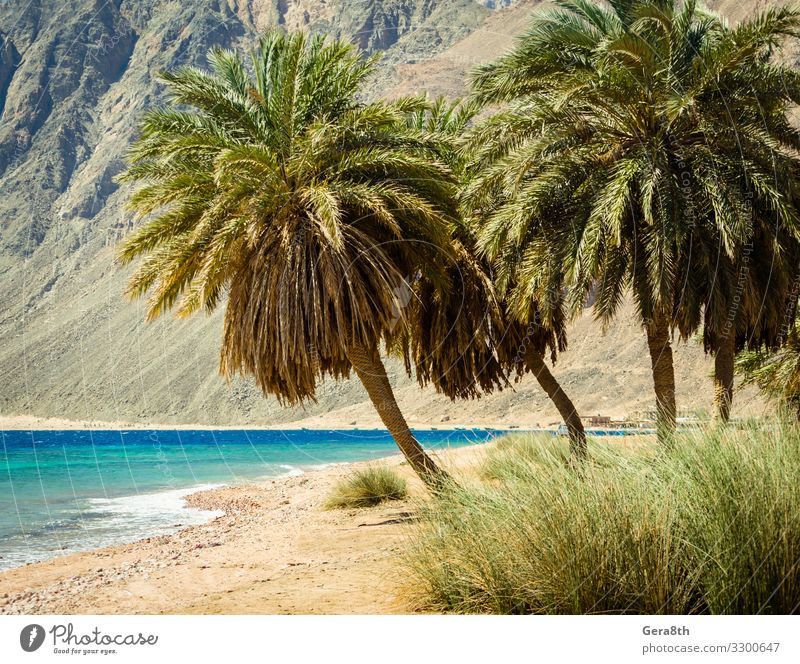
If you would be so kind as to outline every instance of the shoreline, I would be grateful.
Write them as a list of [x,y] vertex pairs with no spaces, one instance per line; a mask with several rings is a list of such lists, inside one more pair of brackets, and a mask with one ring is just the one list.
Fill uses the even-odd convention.
[[[153,524],[153,532],[125,541],[111,542],[76,550],[54,553],[43,558],[0,569],[0,582],[4,573],[76,555],[88,554],[107,549],[129,546],[155,538],[172,536],[194,527],[206,525],[216,519],[227,514],[213,504],[213,498],[207,506],[203,499],[203,494],[212,494],[217,491],[242,489],[285,480],[335,468],[367,463],[395,461],[402,462],[402,458],[395,454],[377,458],[373,461],[348,461],[334,462],[318,466],[314,464],[305,468],[298,466],[273,476],[266,475],[257,477],[240,479],[242,481],[220,483],[209,481],[201,481],[196,484],[175,488],[166,488],[139,493],[119,495],[112,498],[100,499],[114,501],[134,499],[161,498],[162,506],[171,498],[176,498],[183,502],[173,520],[185,519],[190,522],[176,526],[168,526],[164,524]],[[191,521],[191,511],[198,511],[206,513],[202,521]]]
[[[172,534],[147,537],[133,542],[55,557],[0,572],[0,614],[219,613],[400,613],[410,610],[399,600],[395,570],[406,528],[426,491],[397,453],[379,460],[408,479],[410,498],[363,510],[322,510],[322,506],[332,485],[355,469],[378,461],[342,462],[326,468],[306,471],[301,475],[288,476],[191,493],[185,497],[185,507],[223,511],[222,515],[203,523],[182,528]],[[485,450],[487,443],[433,452],[450,469],[460,470],[470,466]]]
[[[176,430],[203,431],[226,430],[238,431],[311,430],[384,430],[383,424],[377,421],[354,424],[341,418],[326,418],[319,416],[294,421],[271,424],[181,424],[138,422],[115,422],[14,415],[0,415],[0,431],[47,431],[98,430],[111,431]],[[533,426],[529,423],[507,422],[500,423],[492,422],[473,421],[466,423],[446,421],[434,426],[427,422],[417,422],[409,421],[410,428],[417,430],[458,430],[483,429],[507,431],[526,431],[552,428]]]

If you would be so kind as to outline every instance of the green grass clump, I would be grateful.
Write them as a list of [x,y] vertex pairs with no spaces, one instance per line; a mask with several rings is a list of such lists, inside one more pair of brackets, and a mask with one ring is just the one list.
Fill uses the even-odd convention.
[[693,563],[702,568],[703,598],[708,611],[712,613],[797,613],[800,609],[800,427],[796,424],[776,424],[771,427],[758,429],[753,426],[743,431],[695,433],[676,449],[663,471],[664,479],[680,498],[681,532],[691,550]]
[[793,613],[800,609],[800,429],[796,425],[782,424],[771,429],[752,425],[746,430],[710,430],[679,434],[671,451],[657,454],[655,445],[628,445],[622,442],[592,441],[589,462],[579,472],[566,463],[566,447],[550,439],[517,437],[489,452],[480,474],[489,481],[455,488],[438,496],[423,509],[421,522],[414,528],[406,560],[414,578],[415,599],[422,609],[457,612],[522,613]]
[[497,439],[489,448],[486,456],[479,468],[479,474],[482,479],[493,480],[523,479],[544,460],[543,456],[561,458],[565,463],[569,456],[569,446],[562,438],[557,438],[548,433],[543,434],[534,433],[532,434],[510,434]]
[[389,468],[380,466],[371,466],[356,471],[335,485],[325,504],[325,509],[339,509],[371,507],[387,501],[404,499],[407,495],[407,487],[405,479]]
[[[479,468],[479,476],[485,480],[500,480],[505,481],[530,479],[531,474],[539,476],[541,468],[556,465],[566,466],[570,464],[570,449],[568,440],[564,437],[556,437],[549,433],[533,433],[531,434],[511,434],[498,439],[489,447],[486,457]],[[589,451],[595,465],[616,465],[620,457],[627,457],[632,454],[631,447],[603,438],[590,440]]]

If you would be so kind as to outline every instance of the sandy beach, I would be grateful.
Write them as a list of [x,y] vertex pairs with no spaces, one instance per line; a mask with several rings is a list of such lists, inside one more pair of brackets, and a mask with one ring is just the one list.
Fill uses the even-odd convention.
[[[364,414],[359,412],[360,419],[354,422],[352,413],[334,413],[309,417],[295,421],[272,424],[239,424],[221,425],[168,423],[143,421],[137,422],[86,420],[76,420],[60,418],[39,417],[30,415],[0,415],[0,431],[74,430],[256,430],[345,429],[383,429],[384,427],[377,414],[368,412]],[[501,429],[527,428],[533,426],[529,418],[514,418],[497,421],[491,418],[475,417],[471,412],[469,421],[460,422],[448,418],[443,424],[433,425],[428,421],[407,420],[412,429],[492,428]]]
[[[409,482],[410,498],[370,509],[325,511],[322,506],[333,484],[363,463],[345,464],[297,476],[197,493],[186,498],[190,506],[224,511],[224,515],[206,524],[186,528],[172,535],[149,538],[135,543],[61,557],[0,573],[0,614],[370,614],[407,613],[414,610],[403,598],[403,584],[398,559],[418,502],[426,492],[399,455],[380,461],[396,468]],[[483,445],[450,450],[437,455],[448,469],[467,470],[485,451]]]

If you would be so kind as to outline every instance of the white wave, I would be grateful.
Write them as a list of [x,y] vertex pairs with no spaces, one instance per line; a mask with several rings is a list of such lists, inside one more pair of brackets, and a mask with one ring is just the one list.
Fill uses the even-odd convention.
[[309,465],[307,469],[317,471],[335,467],[349,465],[349,462],[330,462],[328,463],[321,463]]
[[87,501],[88,509],[65,524],[55,528],[49,528],[3,541],[9,548],[0,560],[0,571],[28,563],[99,547],[133,542],[143,538],[174,533],[181,528],[206,523],[225,513],[219,510],[206,510],[186,506],[184,498],[189,494],[222,487],[222,484],[203,484],[185,488],[110,498],[94,498]]
[[177,522],[186,525],[206,522],[224,513],[218,510],[206,510],[186,506],[185,497],[191,494],[224,486],[220,484],[202,484],[187,488],[176,489],[111,498],[96,498],[89,501],[92,510],[108,514],[111,518],[122,520],[130,527],[137,523],[153,525],[161,525],[168,521]]
[[301,467],[287,464],[278,464],[277,467],[285,472],[277,474],[272,473],[256,477],[251,481],[261,482],[292,477],[302,476],[308,471],[317,471],[339,466],[344,466],[349,465],[349,462],[331,462],[327,463],[305,464]]

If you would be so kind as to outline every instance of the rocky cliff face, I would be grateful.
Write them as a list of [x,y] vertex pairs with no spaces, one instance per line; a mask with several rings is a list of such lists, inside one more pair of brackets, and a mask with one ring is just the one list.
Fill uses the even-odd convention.
[[[16,255],[29,256],[56,224],[96,218],[115,190],[112,177],[121,169],[120,157],[133,132],[135,117],[159,99],[153,73],[187,63],[202,64],[208,48],[215,45],[249,47],[258,31],[278,25],[349,36],[366,51],[387,50],[404,40],[432,54],[476,26],[487,11],[472,0],[368,1],[353,3],[337,0],[322,2],[255,0],[246,3],[182,2],[159,0],[35,0],[25,7],[0,6],[0,106],[3,115],[0,130],[0,216],[3,226],[3,248]],[[405,51],[391,54],[395,60],[406,57]],[[392,67],[387,58],[384,74]]]

